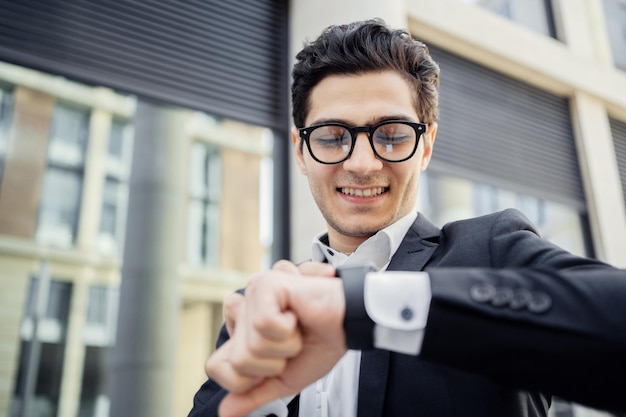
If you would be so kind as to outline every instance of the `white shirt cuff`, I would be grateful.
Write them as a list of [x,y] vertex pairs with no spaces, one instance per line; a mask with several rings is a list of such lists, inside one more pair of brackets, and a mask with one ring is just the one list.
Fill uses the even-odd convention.
[[374,339],[374,347],[407,354],[418,355],[421,350],[432,294],[429,275],[425,272],[387,271],[385,272],[371,272],[366,275],[364,291],[364,298],[365,308],[369,317],[375,322]]
[[288,410],[287,406],[295,396],[287,396],[289,397],[280,398],[273,401],[267,404],[247,415],[247,417],[265,417],[272,414],[276,415],[278,417],[288,417]]

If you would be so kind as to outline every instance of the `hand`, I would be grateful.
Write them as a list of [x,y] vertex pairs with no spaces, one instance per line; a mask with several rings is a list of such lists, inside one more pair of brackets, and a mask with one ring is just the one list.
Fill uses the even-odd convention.
[[[239,307],[243,300],[243,295],[239,293],[233,293],[224,300],[223,313],[228,334],[232,337],[236,323],[237,314]],[[335,277],[335,269],[330,265],[326,263],[308,261],[298,265],[297,269],[301,275],[306,275],[324,277]],[[282,259],[274,264],[272,270],[282,270],[286,272],[295,272],[293,263]]]
[[[300,276],[300,269],[309,272],[308,268],[319,268],[319,264],[302,265],[299,270],[292,264],[282,263],[269,272],[253,277],[237,310],[233,338],[227,342],[210,357],[206,366],[207,374],[223,387],[230,391],[220,405],[220,415],[226,417],[243,416],[274,399],[294,394],[329,371],[347,350],[342,325],[345,307],[341,281],[334,279],[323,280],[318,278]],[[301,346],[297,346],[295,334],[301,333]]]

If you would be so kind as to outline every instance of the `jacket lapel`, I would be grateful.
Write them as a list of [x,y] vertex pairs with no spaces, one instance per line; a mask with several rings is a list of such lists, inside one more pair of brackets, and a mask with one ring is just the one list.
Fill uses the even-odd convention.
[[434,253],[438,246],[438,240],[441,231],[420,213],[405,236],[401,244],[392,259],[387,270],[414,271],[421,271]]
[[[374,349],[362,352],[360,370],[358,397],[358,407],[357,416],[362,417],[383,417],[384,402],[389,370],[390,351]],[[437,241],[441,231],[423,216],[419,214],[416,220],[406,234],[400,246],[393,257],[387,269],[393,270],[417,271],[422,270],[424,266],[432,256],[438,245]]]

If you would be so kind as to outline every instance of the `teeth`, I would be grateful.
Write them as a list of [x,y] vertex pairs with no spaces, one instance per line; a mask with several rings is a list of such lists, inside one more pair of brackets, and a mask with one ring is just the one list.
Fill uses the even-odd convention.
[[344,187],[339,190],[343,193],[347,195],[361,197],[373,197],[381,194],[385,191],[385,187],[378,187],[367,189],[357,189]]

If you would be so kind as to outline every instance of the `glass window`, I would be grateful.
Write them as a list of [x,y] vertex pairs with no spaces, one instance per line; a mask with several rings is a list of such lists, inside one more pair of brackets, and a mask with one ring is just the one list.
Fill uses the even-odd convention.
[[219,257],[219,236],[221,181],[221,160],[218,146],[200,143],[194,143],[191,148],[190,179],[189,185],[190,199],[188,211],[188,233],[187,237],[188,261],[191,265],[217,266]]
[[89,117],[89,111],[59,104],[54,108],[48,146],[48,165],[44,177],[36,237],[39,242],[60,247],[71,247],[76,234],[81,198],[85,156],[85,151],[88,133]]
[[128,195],[128,183],[130,172],[132,144],[132,128],[128,123],[118,120],[113,120],[108,141],[108,148],[105,160],[105,180],[103,192],[98,246],[101,251],[108,254],[122,254]]
[[86,346],[81,388],[80,403],[78,417],[109,416],[109,399],[106,393],[107,388],[106,383],[106,368],[108,365],[111,352],[111,348],[96,346]]
[[[26,388],[26,380],[29,373],[35,376],[34,390],[29,402],[30,415],[45,417],[53,417],[57,414],[63,370],[66,341],[66,335],[73,284],[52,279],[50,283],[43,317],[35,317],[36,306],[40,279],[32,278],[29,284],[26,307],[24,313],[21,332],[21,346],[18,373],[11,410],[11,416],[19,416],[24,403]],[[35,325],[37,325],[37,338],[33,337]]]
[[619,68],[626,70],[626,0],[604,0],[604,5],[605,17],[608,35],[612,50],[614,63]]
[[556,37],[552,16],[552,10],[550,0],[461,0],[467,3],[474,4],[489,10],[497,14],[547,36]]
[[106,378],[111,350],[114,340],[118,294],[116,289],[100,285],[92,285],[89,290],[84,339],[86,347],[82,380],[79,417],[104,416],[108,414],[109,400],[106,391]]
[[11,121],[12,105],[12,94],[8,88],[4,88],[0,85],[0,182],[4,171],[4,167],[7,151],[8,151],[9,133],[9,129]]
[[574,209],[565,205],[510,191],[492,186],[438,173],[431,172],[422,176],[420,181],[419,210],[439,227],[448,222],[483,215],[507,208],[516,208],[526,215],[535,226],[542,237],[573,253],[583,256],[588,256],[581,214]]

